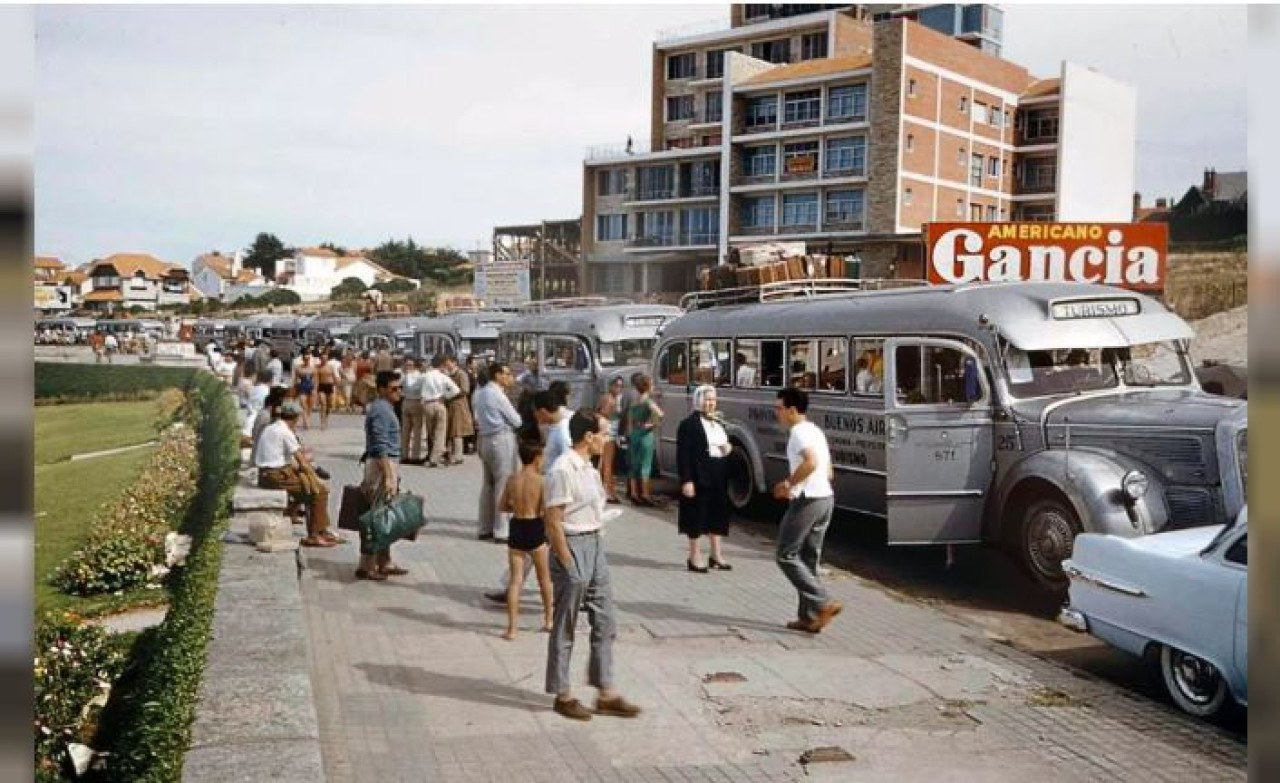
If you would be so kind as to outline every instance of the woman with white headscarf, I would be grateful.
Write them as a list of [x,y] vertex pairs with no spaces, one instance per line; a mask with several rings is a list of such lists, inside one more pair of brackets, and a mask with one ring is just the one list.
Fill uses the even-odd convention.
[[[695,390],[693,397],[694,412],[680,423],[677,434],[677,460],[681,491],[678,524],[680,533],[689,539],[688,570],[706,574],[710,569],[731,570],[732,566],[724,561],[721,549],[721,537],[728,534],[729,510],[727,495],[727,458],[732,448],[717,411],[717,394],[714,386],[702,385]],[[707,565],[703,564],[698,540],[704,535],[710,539],[710,557]]]

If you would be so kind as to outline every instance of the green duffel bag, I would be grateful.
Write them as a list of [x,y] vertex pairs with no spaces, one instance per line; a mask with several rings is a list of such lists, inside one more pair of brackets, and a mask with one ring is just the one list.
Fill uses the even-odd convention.
[[385,550],[394,542],[407,538],[415,538],[418,532],[426,523],[422,497],[405,492],[395,495],[385,502],[377,502],[366,512],[360,516],[360,522],[375,551]]

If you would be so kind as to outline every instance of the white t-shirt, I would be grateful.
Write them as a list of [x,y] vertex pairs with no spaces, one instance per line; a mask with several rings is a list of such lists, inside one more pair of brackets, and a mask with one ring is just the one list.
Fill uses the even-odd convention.
[[293,457],[301,448],[299,440],[283,419],[275,422],[263,430],[255,448],[254,461],[256,468],[280,468],[292,464]]
[[252,428],[254,420],[259,412],[263,409],[270,390],[266,384],[255,384],[249,392],[246,401],[246,417],[242,431],[243,435],[248,436],[252,434]]
[[278,356],[268,363],[267,368],[271,375],[271,386],[276,387],[282,387],[286,385],[283,380],[284,374],[284,368],[283,363]]
[[792,475],[803,462],[802,452],[807,449],[811,450],[817,463],[814,471],[802,482],[792,487],[790,493],[791,498],[799,498],[802,494],[807,498],[831,497],[833,493],[830,479],[831,463],[828,445],[825,435],[817,425],[810,421],[805,420],[791,428],[787,448],[787,455],[790,473]]

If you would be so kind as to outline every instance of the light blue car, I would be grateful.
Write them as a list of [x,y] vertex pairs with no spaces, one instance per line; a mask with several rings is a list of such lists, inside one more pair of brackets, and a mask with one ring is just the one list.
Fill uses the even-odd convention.
[[1203,718],[1220,713],[1232,701],[1247,708],[1248,596],[1247,508],[1241,510],[1234,523],[1129,538],[1087,533],[1076,538],[1072,557],[1063,564],[1070,581],[1069,601],[1058,618],[1066,627],[1091,634],[1136,656],[1158,651],[1164,683],[1173,701],[1184,711]]

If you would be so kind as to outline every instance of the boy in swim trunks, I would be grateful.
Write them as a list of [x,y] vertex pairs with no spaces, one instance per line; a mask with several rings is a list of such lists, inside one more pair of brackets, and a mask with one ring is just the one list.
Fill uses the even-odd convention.
[[507,592],[508,627],[503,639],[515,639],[518,623],[520,593],[524,578],[524,554],[531,554],[540,589],[544,612],[543,631],[549,631],[552,626],[552,590],[549,573],[549,553],[543,518],[543,447],[538,441],[523,439],[517,445],[522,468],[509,479],[499,503],[499,511],[513,514],[509,527],[508,548],[510,575]]

